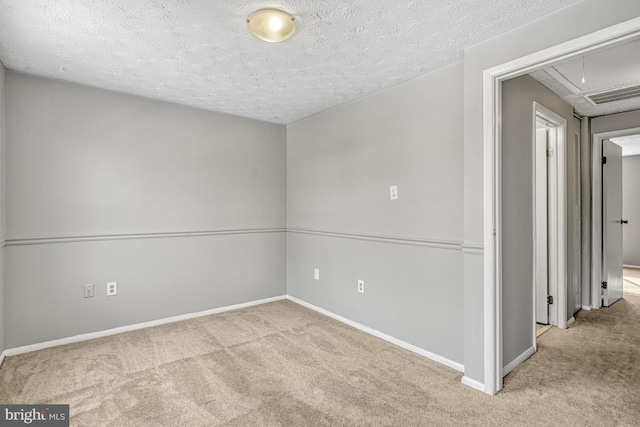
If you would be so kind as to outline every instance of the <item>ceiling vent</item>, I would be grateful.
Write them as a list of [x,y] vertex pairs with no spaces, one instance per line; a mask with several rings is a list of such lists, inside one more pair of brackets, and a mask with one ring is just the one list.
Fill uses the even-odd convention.
[[637,85],[628,87],[595,94],[587,95],[586,98],[596,105],[604,104],[608,103],[621,101],[640,97],[640,85]]

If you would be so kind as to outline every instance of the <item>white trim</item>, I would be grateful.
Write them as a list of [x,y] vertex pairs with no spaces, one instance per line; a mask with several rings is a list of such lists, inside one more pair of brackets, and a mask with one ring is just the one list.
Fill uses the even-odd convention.
[[294,227],[287,229],[287,232],[301,234],[320,235],[318,236],[371,241],[386,243],[415,246],[430,247],[442,249],[459,250],[464,250],[462,242],[456,241],[437,240],[418,237],[409,237],[393,236],[375,235],[359,233],[352,233],[340,231],[333,231],[312,229],[306,228]]
[[[541,119],[546,122],[549,130],[549,145],[553,148],[552,160],[548,172],[548,196],[549,203],[547,207],[548,219],[548,231],[549,239],[547,243],[549,248],[548,259],[549,294],[555,298],[555,302],[549,311],[549,323],[562,329],[566,329],[567,269],[566,263],[567,245],[566,239],[567,233],[566,178],[566,151],[567,120],[534,100],[533,105],[533,132],[535,133],[536,120]],[[534,219],[534,236],[537,221]],[[534,311],[536,308],[536,302],[534,297]]]
[[486,70],[483,75],[483,131],[484,135],[483,154],[483,165],[484,175],[483,179],[484,209],[484,245],[485,249],[484,266],[484,377],[485,393],[493,395],[502,389],[502,311],[501,307],[502,291],[501,266],[501,168],[497,167],[501,160],[501,122],[498,118],[501,111],[502,89],[501,81]]
[[7,356],[6,351],[7,350],[3,351],[0,355],[0,367],[1,367],[4,361],[6,356]]
[[536,352],[534,345],[526,350],[519,356],[503,368],[502,372],[504,377],[511,372],[519,366]]
[[499,274],[500,270],[501,256],[499,241],[501,235],[500,196],[501,173],[500,169],[501,141],[501,87],[503,81],[551,66],[558,63],[621,44],[640,37],[640,17],[621,23],[505,63],[484,71],[483,78],[483,111],[484,189],[484,245],[486,249],[484,267],[484,334],[485,390],[486,394],[495,394],[502,388],[501,361],[502,354],[501,281]]
[[640,266],[627,264],[623,264],[623,268],[627,268],[640,269]]
[[88,333],[19,347],[5,350],[3,355],[12,356],[31,352],[62,345],[81,342],[113,335],[166,324],[225,312],[249,307],[283,300],[287,297],[283,295],[239,304],[179,315],[136,324],[129,325],[101,331]]
[[[549,228],[548,224],[549,204],[548,190],[549,186],[548,155],[549,135],[547,126],[539,130],[539,119],[537,113],[537,103],[533,101],[532,116],[532,156],[533,160],[532,175],[532,224],[532,236],[534,244],[532,255],[533,260],[532,291],[533,308],[532,312],[533,322],[533,344],[537,349],[535,327],[536,322],[549,323],[549,306],[545,300],[549,294],[549,259],[548,252]],[[544,141],[542,141],[539,134],[544,131]],[[544,295],[540,295],[542,288],[544,286]]]
[[76,242],[88,242],[114,240],[122,240],[164,238],[193,237],[269,233],[275,233],[288,232],[300,234],[307,234],[341,238],[372,241],[395,244],[429,247],[442,249],[478,251],[482,253],[483,248],[479,245],[465,245],[459,241],[440,240],[416,237],[373,235],[369,234],[299,228],[251,228],[247,229],[191,231],[179,232],[163,232],[145,233],[78,235],[31,237],[0,240],[0,248],[4,246],[16,246],[31,245],[54,244]]
[[310,309],[348,325],[361,331],[381,339],[397,346],[437,362],[461,372],[464,372],[464,365],[450,360],[442,356],[430,352],[376,330],[341,316],[322,308],[316,306],[298,298],[289,295],[285,298],[302,306]]
[[587,311],[591,311],[592,309],[592,307],[590,307],[592,306],[582,305],[581,309]]
[[591,260],[592,270],[591,305],[593,309],[598,309],[602,307],[602,293],[601,284],[603,280],[603,274],[602,269],[603,261],[602,244],[603,240],[602,229],[602,208],[603,204],[602,195],[602,164],[601,162],[603,141],[607,139],[624,136],[633,135],[640,133],[640,127],[631,128],[598,133],[594,133],[592,137],[592,216],[592,228],[591,239],[592,255]]
[[601,167],[602,149],[602,139],[593,134],[592,143],[592,181],[591,192],[592,202],[591,223],[592,227],[591,234],[591,277],[592,281],[591,292],[591,308],[596,309],[601,308],[602,302],[602,293],[601,289],[602,273],[602,215],[601,211],[602,207],[602,171]]
[[568,290],[567,281],[567,258],[568,254],[567,235],[567,179],[566,175],[567,157],[567,122],[563,119],[562,124],[556,130],[556,142],[557,154],[555,168],[556,166],[556,174],[557,192],[553,195],[557,199],[555,212],[557,223],[555,228],[556,232],[555,239],[552,238],[552,242],[555,246],[557,255],[556,275],[554,279],[555,283],[556,299],[556,319],[557,327],[563,329],[567,327],[567,294]]
[[430,352],[343,317],[294,297],[283,295],[249,302],[170,317],[111,329],[97,332],[82,334],[74,336],[5,350],[0,356],[0,366],[5,356],[12,356],[27,353],[57,346],[75,343],[161,325],[225,312],[249,307],[284,300],[288,300],[318,312],[395,345],[430,359],[461,372],[465,371],[463,365],[436,354]]
[[484,255],[484,248],[482,245],[470,244],[462,244],[461,247],[463,254],[480,255]]
[[122,234],[107,234],[85,235],[52,236],[38,237],[16,238],[4,240],[5,246],[39,245],[44,244],[66,243],[75,242],[87,242],[113,240],[147,239],[158,238],[195,237],[208,236],[250,234],[265,233],[274,233],[287,232],[286,228],[252,228],[248,229],[239,229],[199,231],[173,232],[140,233]]
[[462,383],[463,384],[468,386],[479,391],[484,392],[485,390],[484,384],[481,383],[466,376],[463,376],[461,381]]

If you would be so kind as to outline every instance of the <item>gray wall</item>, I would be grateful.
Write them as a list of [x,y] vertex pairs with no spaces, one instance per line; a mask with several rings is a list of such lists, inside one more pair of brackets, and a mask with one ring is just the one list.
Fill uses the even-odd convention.
[[[458,63],[409,82],[290,125],[287,134],[287,222],[290,229],[287,242],[287,285],[289,294],[458,363],[463,364],[463,272],[461,244],[462,236],[462,118],[463,98],[462,83],[463,63]],[[389,200],[390,185],[398,185],[399,200]],[[357,279],[365,280],[365,294],[357,293]],[[320,268],[320,281],[313,280],[313,268]]]
[[624,226],[623,245],[623,261],[625,265],[640,266],[640,191],[638,191],[640,180],[640,156],[633,156],[623,157],[623,218],[630,222]]
[[0,63],[0,354],[5,348],[5,316],[6,312],[5,297],[5,274],[4,270],[5,264],[5,241],[6,237],[5,226],[5,69],[2,63]]
[[[613,0],[605,2],[598,0],[585,0],[509,32],[473,46],[465,50],[464,64],[464,242],[466,247],[482,246],[484,226],[483,149],[483,71],[504,63],[636,17],[640,15],[640,3],[636,0]],[[465,355],[465,376],[484,384],[484,310],[481,306],[484,296],[483,276],[484,272],[482,259],[478,260],[475,253],[465,253],[464,297],[465,301],[465,325],[464,329]]]
[[[503,87],[502,194],[503,212],[503,233],[502,237],[503,253],[502,275],[503,285],[503,331],[504,347],[503,362],[505,367],[533,345],[533,281],[534,274],[533,257],[533,130],[535,126],[533,119],[533,102],[536,101],[567,120],[566,158],[567,162],[567,218],[572,218],[574,179],[573,169],[574,157],[573,135],[576,130],[572,116],[573,110],[571,106],[528,75],[504,82]],[[568,220],[567,245],[568,253],[573,253],[572,249],[573,223]],[[567,257],[567,285],[572,283],[572,257]],[[567,313],[570,318],[573,313],[573,293],[569,291],[569,297]]]
[[635,128],[640,127],[640,110],[597,117],[591,119],[591,133],[593,134],[614,131]]
[[[6,347],[9,348],[176,315],[285,294],[285,225],[286,127],[55,81],[8,72],[6,77],[7,127],[6,144],[7,172]],[[118,281],[119,291],[117,297],[106,297],[106,281]],[[94,283],[96,297],[83,299],[83,284]]]

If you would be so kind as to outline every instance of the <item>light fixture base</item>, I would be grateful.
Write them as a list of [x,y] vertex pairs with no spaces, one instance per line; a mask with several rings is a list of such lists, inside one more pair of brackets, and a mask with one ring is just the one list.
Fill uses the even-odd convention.
[[284,41],[291,37],[296,32],[296,26],[294,17],[288,13],[278,9],[261,9],[251,14],[247,19],[247,24],[250,32],[255,36],[265,41],[275,43]]

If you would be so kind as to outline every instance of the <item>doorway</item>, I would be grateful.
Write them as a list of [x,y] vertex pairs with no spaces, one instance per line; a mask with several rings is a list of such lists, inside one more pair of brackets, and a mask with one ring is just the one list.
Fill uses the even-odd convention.
[[623,277],[623,241],[624,229],[629,221],[623,217],[622,204],[622,148],[611,140],[618,141],[622,138],[640,133],[640,127],[593,134],[593,170],[600,172],[592,175],[593,200],[592,213],[592,308],[607,307],[623,297],[624,282]]
[[[562,296],[566,294],[566,263],[565,259],[566,247],[566,213],[565,190],[566,186],[565,153],[566,120],[541,104],[534,102],[533,108],[535,116],[534,193],[534,280],[534,324],[558,326],[558,319],[562,316],[557,308],[566,305]],[[534,337],[538,330],[537,325]]]
[[601,223],[602,231],[602,271],[601,286],[602,292],[601,305],[607,307],[619,300],[623,295],[623,282],[622,278],[623,260],[623,253],[622,231],[625,221],[622,217],[622,148],[607,138],[602,144],[601,170],[602,178],[602,219]]
[[[552,64],[583,56],[588,53],[601,50],[640,38],[640,19],[636,18],[595,32],[570,41],[499,65],[484,71],[484,165],[485,175],[484,188],[485,214],[484,231],[485,253],[484,261],[485,271],[484,281],[485,289],[484,344],[485,378],[484,389],[487,394],[494,394],[502,389],[504,371],[502,362],[503,342],[502,293],[503,289],[501,276],[502,260],[501,173],[501,116],[502,112],[501,97],[502,83],[506,80],[544,68]],[[566,312],[564,318],[566,324]]]
[[610,139],[623,147],[623,197],[623,217],[626,222],[623,228],[623,291],[624,297],[631,295],[640,295],[640,237],[640,194],[637,190],[637,184],[640,180],[640,134]]

